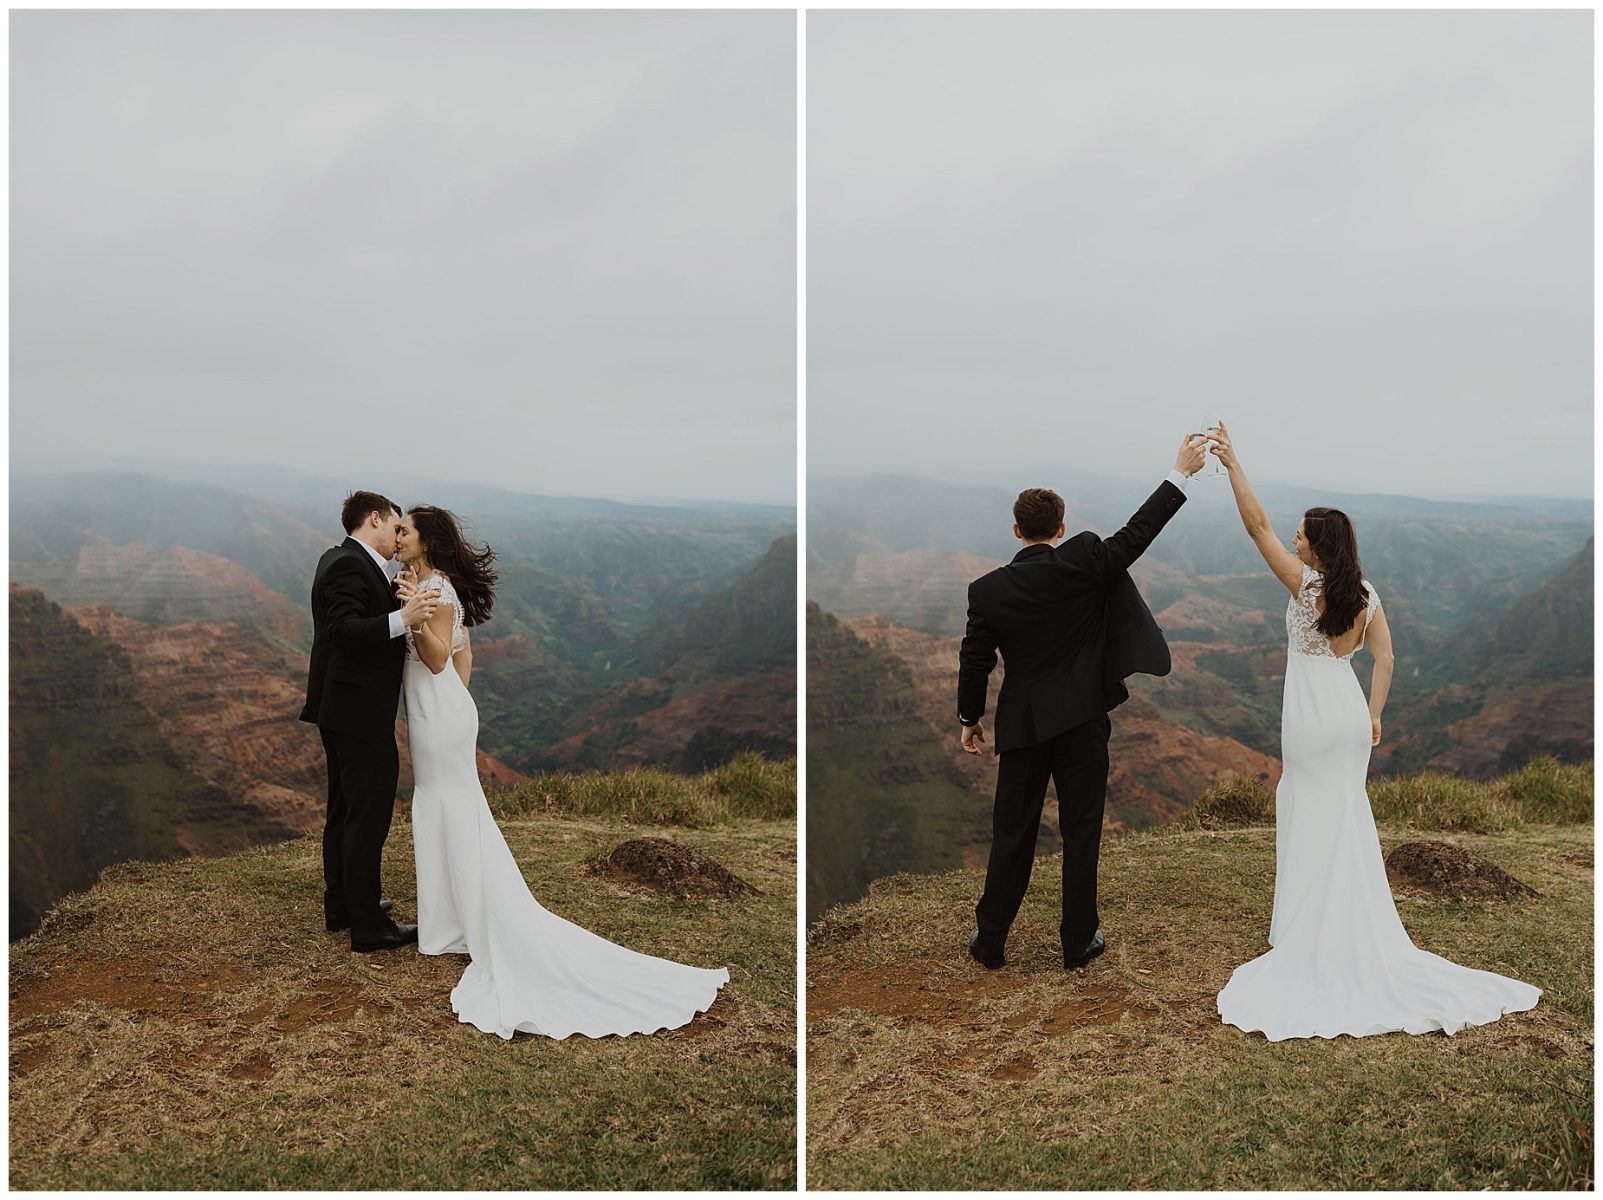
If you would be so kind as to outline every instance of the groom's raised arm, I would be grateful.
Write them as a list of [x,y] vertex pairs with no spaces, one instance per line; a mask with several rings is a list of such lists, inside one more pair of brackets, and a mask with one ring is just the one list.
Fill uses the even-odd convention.
[[974,589],[971,583],[966,630],[960,647],[957,703],[959,720],[965,726],[976,724],[985,714],[988,679],[997,662],[997,638],[980,614],[974,598]]
[[1182,441],[1173,467],[1160,485],[1121,529],[1106,540],[1101,540],[1089,533],[1083,535],[1093,563],[1104,583],[1126,570],[1146,549],[1185,500],[1185,488],[1190,478],[1203,464],[1208,443],[1204,440],[1194,440],[1199,435],[1187,435]]
[[1143,553],[1185,501],[1184,486],[1187,477],[1177,471],[1171,471],[1169,475],[1119,530],[1105,540],[1096,540],[1092,534],[1088,539],[1088,548],[1100,574],[1107,579],[1127,570]]

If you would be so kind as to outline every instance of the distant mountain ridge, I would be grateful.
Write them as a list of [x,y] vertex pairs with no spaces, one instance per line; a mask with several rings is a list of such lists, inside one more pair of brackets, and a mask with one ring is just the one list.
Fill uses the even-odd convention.
[[[861,896],[872,878],[900,871],[937,871],[956,866],[983,866],[988,849],[997,760],[989,751],[975,757],[960,750],[955,714],[958,637],[925,634],[874,616],[842,621],[808,601],[808,731],[809,913]],[[1136,677],[1131,700],[1115,711],[1105,825],[1110,833],[1139,828],[1180,815],[1189,797],[1234,774],[1256,777],[1272,787],[1280,775],[1279,760],[1223,735],[1200,732],[1166,718],[1148,694],[1152,678]],[[1058,823],[1056,793],[1049,792],[1042,821],[1040,851],[1049,854],[1057,848]],[[1001,671],[991,678],[986,712],[993,713]]]
[[12,939],[31,930],[60,895],[91,886],[103,866],[135,858],[158,860],[198,853],[225,852],[300,832],[293,825],[212,783],[176,755],[142,698],[128,652],[111,638],[87,629],[37,591],[10,586],[10,926]]
[[1422,674],[1423,684],[1406,692],[1387,722],[1401,734],[1377,751],[1377,760],[1387,772],[1444,769],[1481,777],[1514,769],[1533,757],[1547,755],[1569,763],[1587,760],[1593,756],[1594,698],[1594,542],[1592,538],[1560,573],[1494,620],[1483,619],[1469,624],[1449,652]]
[[[14,642],[12,818],[24,837],[13,843],[13,930],[27,926],[61,890],[88,886],[101,856],[58,834],[61,821],[33,807],[48,804],[67,819],[85,805],[118,812],[130,832],[105,839],[107,861],[229,849],[304,831],[321,823],[323,755],[313,727],[299,723],[311,633],[307,601],[316,558],[339,539],[336,494],[327,521],[305,501],[263,501],[223,488],[116,473],[49,476],[16,473],[11,514],[13,609],[44,633]],[[473,630],[482,776],[508,783],[541,766],[605,767],[640,762],[695,770],[751,748],[778,759],[795,755],[795,537],[785,509],[723,506],[677,510],[579,501],[548,506],[545,515],[490,515],[463,508],[470,538],[492,542],[501,576],[493,619]],[[77,751],[68,767],[41,749],[32,758],[18,746],[100,745],[99,732],[124,749]],[[57,671],[83,678],[90,695],[55,705]]]
[[[957,647],[966,620],[966,584],[1017,552],[1008,531],[1012,493],[926,480],[878,478],[810,483],[808,572],[809,650],[809,818],[826,831],[809,849],[811,891],[830,903],[859,895],[874,871],[940,871],[983,854],[996,760],[959,753],[954,722]],[[1407,502],[1396,512],[1372,496],[1354,508],[1364,570],[1381,594],[1400,660],[1371,772],[1394,774],[1436,769],[1486,779],[1544,754],[1571,763],[1592,759],[1592,548],[1589,504],[1486,505]],[[1224,482],[1192,481],[1187,503],[1132,571],[1171,647],[1174,669],[1163,678],[1136,677],[1130,701],[1115,713],[1108,828],[1137,829],[1173,819],[1189,797],[1231,773],[1277,782],[1288,597],[1245,536]],[[1143,498],[1127,486],[1131,508],[1065,493],[1069,526],[1111,534]],[[1299,511],[1280,497],[1270,511],[1291,531]],[[1055,848],[1055,810],[1050,797],[1043,823],[1043,846]],[[1367,689],[1372,660],[1361,651],[1353,664]],[[911,707],[892,707],[883,690],[907,690]],[[869,848],[844,842],[855,828]]]
[[[10,587],[12,645],[11,738],[11,937],[27,933],[58,896],[90,885],[101,867],[131,858],[161,860],[188,855],[209,856],[319,830],[325,816],[327,786],[324,752],[315,727],[298,719],[305,695],[306,658],[242,622],[185,621],[165,626],[136,621],[101,605],[62,609],[36,590]],[[513,785],[524,776],[479,750],[479,774],[486,780]],[[403,725],[399,725],[402,795],[412,787]]]
[[[1459,608],[1478,590],[1499,582],[1534,587],[1572,557],[1592,534],[1591,506],[1578,502],[1520,505],[1464,504],[1375,496],[1337,496],[1300,489],[1262,488],[1260,493],[1276,529],[1288,546],[1302,511],[1313,503],[1339,504],[1355,519],[1365,571],[1396,593],[1406,592],[1433,634],[1456,627]],[[960,553],[994,563],[1010,559],[1019,547],[1010,530],[1014,493],[1000,488],[963,486],[905,476],[809,480],[808,593],[844,611],[850,606],[848,589],[834,580],[838,572],[869,569],[865,562],[923,551],[934,560]],[[1192,479],[1181,511],[1142,559],[1175,568],[1186,578],[1253,575],[1265,572],[1261,558],[1243,532],[1226,480]],[[1071,532],[1087,527],[1106,537],[1120,527],[1162,477],[1096,487],[1079,471],[1065,471],[1060,488],[1067,506],[1065,522]],[[909,624],[908,614],[888,611],[882,614]],[[961,632],[950,625],[930,632]]]
[[[1459,718],[1469,697],[1495,685],[1514,700],[1498,704],[1506,718],[1535,722],[1542,710],[1517,700],[1543,692],[1541,654],[1515,653],[1505,641],[1495,681],[1462,648],[1486,642],[1505,615],[1572,565],[1591,538],[1590,506],[1564,501],[1540,505],[1471,505],[1416,501],[1390,513],[1371,496],[1357,522],[1364,570],[1381,594],[1400,659],[1390,710],[1399,718],[1417,712],[1437,728]],[[1148,693],[1165,718],[1209,736],[1228,736],[1263,754],[1277,754],[1286,595],[1245,537],[1224,481],[1192,480],[1186,504],[1133,570],[1176,655],[1176,670]],[[927,480],[855,479],[810,492],[808,597],[846,618],[880,615],[910,628],[951,636],[963,632],[967,581],[1012,555],[1018,544],[1007,533],[1012,497],[996,489],[953,487]],[[1567,635],[1552,620],[1542,627],[1559,660],[1591,664],[1574,639],[1590,637],[1590,588],[1579,591],[1564,621],[1587,632]],[[1504,723],[1485,729],[1510,744],[1531,744],[1571,761],[1590,756],[1590,741],[1565,733],[1548,740]],[[1067,524],[1110,534],[1129,514],[1101,496],[1086,501],[1069,494]],[[1500,742],[1490,755],[1472,756],[1477,773],[1517,767]],[[1299,510],[1281,501],[1270,509],[1290,531]],[[1428,694],[1458,688],[1449,707],[1431,708]],[[1395,769],[1420,769],[1432,759],[1410,752]],[[1354,664],[1367,681],[1368,659],[1361,653]],[[1580,688],[1573,687],[1564,704],[1576,709]],[[988,556],[974,551],[981,543],[997,547]],[[1376,762],[1393,767],[1384,751]]]
[[644,637],[634,654],[641,676],[603,690],[588,707],[569,722],[578,730],[565,740],[521,761],[536,767],[590,767],[619,762],[657,762],[685,771],[701,771],[746,749],[776,757],[793,756],[796,736],[795,661],[796,536],[777,538],[762,559],[730,585],[706,598],[680,623],[663,623]]

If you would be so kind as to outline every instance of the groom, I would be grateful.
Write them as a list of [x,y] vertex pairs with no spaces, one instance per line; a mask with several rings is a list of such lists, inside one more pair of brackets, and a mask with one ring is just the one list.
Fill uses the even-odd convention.
[[1065,542],[1064,503],[1054,491],[1036,488],[1021,492],[1015,504],[1013,533],[1025,544],[1009,563],[970,583],[966,634],[959,649],[958,710],[964,751],[981,753],[988,677],[1000,651],[1006,667],[995,716],[995,751],[999,759],[991,851],[970,954],[987,969],[1002,967],[1006,937],[1027,890],[1048,778],[1055,780],[1064,848],[1060,937],[1066,970],[1084,965],[1106,948],[1096,907],[1096,879],[1108,769],[1109,711],[1129,697],[1122,680],[1134,671],[1163,676],[1170,668],[1169,648],[1127,571],[1184,502],[1187,480],[1203,465],[1207,441],[1183,440],[1172,470],[1124,527],[1104,541],[1088,530]]
[[320,556],[310,596],[314,630],[306,703],[299,719],[319,725],[328,768],[328,811],[323,840],[325,926],[331,933],[350,929],[352,951],[366,953],[416,942],[417,925],[398,925],[387,915],[392,902],[380,898],[380,864],[394,809],[399,763],[394,731],[405,653],[403,629],[421,625],[433,615],[436,600],[409,592],[402,602],[383,565],[394,556],[402,512],[391,500],[372,492],[358,491],[346,498],[341,515],[347,538]]

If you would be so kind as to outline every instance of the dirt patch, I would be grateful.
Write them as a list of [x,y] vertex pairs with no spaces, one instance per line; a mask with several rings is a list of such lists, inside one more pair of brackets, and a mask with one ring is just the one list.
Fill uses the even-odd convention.
[[381,1012],[387,1011],[392,1007],[390,1003],[362,997],[360,988],[350,983],[324,980],[312,983],[315,990],[297,997],[275,1020],[272,1028],[283,1033],[298,1032],[314,1026],[347,1020],[363,1008]]
[[[278,1033],[295,1033],[313,1026],[347,1020],[363,1009],[384,1013],[394,1006],[390,1001],[364,997],[358,985],[339,980],[319,980],[286,1006],[266,1001],[233,1018],[218,1013],[217,997],[235,993],[258,981],[257,973],[245,968],[223,967],[201,975],[171,975],[161,960],[149,956],[126,959],[64,967],[18,979],[11,995],[11,1022],[71,1008],[77,1001],[88,1000],[125,1011],[141,1019],[158,1019],[177,1026],[231,1027],[235,1036],[269,1022]],[[202,1063],[215,1063],[232,1043],[230,1038],[211,1038],[195,1052]]]
[[1457,899],[1505,899],[1539,896],[1536,890],[1509,875],[1494,863],[1458,846],[1434,839],[1399,844],[1386,858],[1387,875],[1393,885]]
[[729,1016],[736,1006],[735,1002],[721,992],[713,1001],[709,1008],[699,1013],[689,1022],[676,1028],[658,1031],[651,1036],[677,1041],[694,1039],[727,1027]]
[[19,1048],[13,1048],[10,1055],[11,1074],[15,1077],[25,1076],[52,1058],[51,1047],[42,1039],[34,1044]]
[[590,872],[626,884],[641,886],[682,898],[697,897],[730,898],[761,895],[759,890],[734,874],[714,859],[679,843],[662,838],[640,838],[624,842],[606,854],[592,857],[584,864]]
[[808,1019],[829,1015],[847,1008],[936,1024],[960,1025],[975,1022],[978,1001],[1006,995],[1026,985],[1028,978],[1015,973],[989,973],[936,981],[908,963],[846,972],[815,984],[807,993]]
[[1058,1006],[1043,1025],[1041,1031],[1045,1036],[1062,1036],[1080,1029],[1116,1024],[1127,1014],[1141,1020],[1150,1020],[1158,1015],[1158,1008],[1136,1003],[1131,995],[1112,988],[1093,986],[1087,988],[1079,995]]
[[990,1057],[1000,1043],[994,1039],[973,1042],[955,1053],[936,1052],[924,1054],[920,1061],[930,1069],[940,1071],[951,1071],[972,1072]]
[[793,1045],[775,1041],[756,1041],[742,1043],[734,1048],[734,1053],[746,1057],[757,1057],[770,1056],[778,1058],[793,1066],[797,1064],[797,1048]]
[[265,1053],[255,1053],[234,1064],[227,1072],[229,1078],[252,1081],[262,1081],[272,1077],[274,1069],[270,1056]]
[[990,1072],[990,1077],[997,1080],[1022,1081],[1033,1078],[1039,1073],[1039,1068],[1032,1057],[1021,1052],[1013,1056]]
[[1562,1046],[1538,1036],[1521,1034],[1508,1037],[1497,1045],[1513,1048],[1523,1053],[1537,1054],[1549,1059],[1559,1059],[1567,1057],[1567,1052]]
[[57,968],[47,974],[31,975],[20,979],[10,994],[12,1023],[35,1016],[68,1008],[82,998],[147,1017],[158,1017],[176,1023],[198,1023],[211,998],[218,993],[236,991],[254,980],[254,973],[244,968],[224,967],[202,975],[174,977],[163,972],[167,964],[153,955]]

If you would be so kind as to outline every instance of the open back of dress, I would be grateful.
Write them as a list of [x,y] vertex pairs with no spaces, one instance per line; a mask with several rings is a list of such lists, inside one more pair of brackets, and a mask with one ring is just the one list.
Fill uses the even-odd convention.
[[[1305,565],[1301,586],[1287,608],[1288,651],[1282,714],[1283,774],[1276,793],[1276,877],[1268,953],[1238,967],[1216,1000],[1221,1019],[1244,1030],[1262,1032],[1270,1039],[1444,1030],[1449,1033],[1533,1007],[1542,993],[1532,985],[1457,964],[1415,946],[1401,923],[1390,890],[1366,788],[1372,728],[1366,699],[1351,666],[1352,652],[1338,657],[1317,627],[1320,574]],[[1370,601],[1363,618],[1367,630],[1379,598],[1366,580]]]

